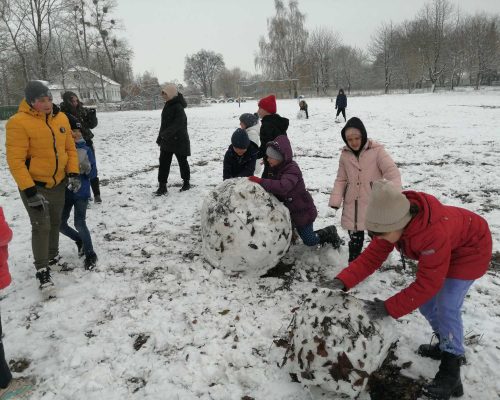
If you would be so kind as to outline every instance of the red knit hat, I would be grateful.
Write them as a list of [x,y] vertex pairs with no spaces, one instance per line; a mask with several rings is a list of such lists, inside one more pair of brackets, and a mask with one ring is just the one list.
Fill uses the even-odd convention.
[[263,109],[268,112],[272,114],[275,114],[277,110],[276,102],[276,98],[275,95],[269,95],[269,96],[262,98],[258,103],[258,107]]

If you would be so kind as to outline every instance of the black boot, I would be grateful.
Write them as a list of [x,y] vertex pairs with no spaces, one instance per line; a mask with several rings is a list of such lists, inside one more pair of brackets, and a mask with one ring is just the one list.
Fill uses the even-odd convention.
[[460,367],[463,356],[453,354],[443,351],[442,353],[441,362],[438,373],[430,384],[424,386],[423,393],[431,399],[440,400],[449,400],[451,396],[455,397],[459,397],[463,396],[463,388],[460,375]]
[[180,190],[180,192],[189,190],[191,188],[189,180],[184,180],[183,185]]
[[167,184],[165,183],[159,183],[159,187],[158,188],[154,193],[156,196],[160,196],[166,194],[167,192]]
[[[417,352],[420,356],[430,358],[436,360],[441,360],[443,352],[440,348],[440,337],[438,333],[434,333],[431,339],[431,343],[427,344],[423,344],[419,346]],[[460,356],[460,365],[466,365],[466,357],[463,355]],[[433,339],[435,336],[438,340],[437,343],[432,344]]]
[[348,261],[349,263],[355,260],[361,253],[363,248],[364,236],[364,231],[349,231],[349,235],[350,239],[348,243],[349,255]]
[[[435,333],[434,333],[431,338],[431,342],[428,344],[423,344],[419,346],[417,352],[420,356],[430,358],[436,360],[440,360],[442,355],[442,352],[440,348],[440,338],[439,334]],[[437,343],[431,344],[435,336],[437,339]]]
[[344,243],[342,239],[340,238],[334,225],[333,225],[326,227],[315,232],[318,234],[320,241],[320,245],[322,245],[326,243],[330,243],[334,249],[337,249]]

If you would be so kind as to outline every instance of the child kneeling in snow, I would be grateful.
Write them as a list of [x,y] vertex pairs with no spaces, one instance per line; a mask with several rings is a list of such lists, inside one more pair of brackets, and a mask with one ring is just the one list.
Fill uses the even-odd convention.
[[224,157],[223,170],[223,180],[232,178],[252,176],[254,173],[259,149],[257,145],[249,139],[248,135],[245,130],[238,128],[233,134],[231,138],[231,143]]
[[287,136],[281,134],[273,141],[267,142],[266,153],[270,168],[268,173],[269,179],[265,179],[254,176],[248,177],[251,181],[259,184],[267,191],[275,195],[289,210],[292,223],[306,246],[315,246],[319,244],[330,243],[334,248],[338,249],[342,243],[340,238],[337,233],[335,226],[329,226],[318,231],[314,231],[313,224],[317,216],[317,211],[312,197],[305,187],[305,185],[300,168],[296,162],[292,160],[292,148]]
[[[97,256],[93,249],[90,233],[86,224],[86,212],[90,195],[90,180],[97,176],[96,162],[93,153],[87,145],[85,141],[82,137],[81,129],[81,125],[72,115],[67,115],[71,126],[72,132],[79,158],[81,187],[78,191],[74,192],[70,188],[66,188],[65,197],[65,204],[62,213],[60,228],[60,232],[71,239],[74,240],[78,248],[78,256],[85,255],[84,265],[85,269],[90,270],[95,268],[97,260]],[[76,230],[68,226],[68,220],[73,206],[74,208],[74,222]]]

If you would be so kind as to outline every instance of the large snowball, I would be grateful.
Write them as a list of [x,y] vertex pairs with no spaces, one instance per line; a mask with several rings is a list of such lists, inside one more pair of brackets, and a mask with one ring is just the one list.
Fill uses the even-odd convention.
[[343,292],[324,289],[314,289],[297,311],[292,322],[285,361],[290,372],[304,385],[316,393],[320,391],[328,396],[333,393],[340,398],[356,398],[365,388],[370,374],[379,368],[386,357],[390,347],[397,339],[393,320],[388,317],[373,323],[368,317],[363,308],[363,301]]
[[203,204],[201,215],[201,231],[205,258],[214,266],[232,272],[243,271],[258,276],[262,275],[269,269],[275,266],[288,249],[291,239],[291,222],[288,209],[272,195],[268,193],[259,185],[251,182],[246,178],[228,179],[218,186],[208,195]]

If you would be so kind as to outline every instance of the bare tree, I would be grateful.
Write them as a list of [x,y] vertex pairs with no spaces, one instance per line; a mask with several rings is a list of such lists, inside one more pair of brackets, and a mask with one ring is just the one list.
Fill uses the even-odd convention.
[[373,35],[369,50],[374,59],[374,67],[378,70],[382,70],[384,78],[384,93],[387,94],[391,85],[396,69],[396,58],[397,54],[396,39],[396,34],[394,26],[392,22],[382,24],[377,30],[374,36]]
[[203,92],[206,97],[209,93],[213,97],[213,88],[214,82],[219,72],[223,70],[225,66],[222,55],[214,52],[202,49],[197,53],[191,56],[186,56],[185,60],[184,79],[189,83],[199,87]]
[[420,17],[418,20],[419,34],[417,38],[420,45],[419,47],[424,60],[426,71],[426,79],[432,83],[432,92],[434,92],[436,83],[445,70],[446,66],[443,58],[445,39],[449,25],[448,25],[453,8],[449,0],[434,0],[430,3],[426,4],[420,13]]
[[335,50],[339,45],[340,41],[337,34],[326,28],[318,28],[312,32],[307,45],[308,62],[310,66],[312,82],[316,90],[316,94],[319,95],[320,89],[325,95],[330,87],[333,67],[333,54]]
[[265,37],[261,37],[259,44],[259,53],[256,59],[256,63],[270,79],[289,79],[289,92],[293,91],[295,98],[297,95],[297,75],[300,64],[304,62],[305,49],[308,33],[304,26],[305,18],[305,14],[301,13],[299,9],[297,0],[290,0],[286,9],[282,0],[275,0],[276,15],[268,20],[268,41]]
[[359,49],[348,46],[341,46],[335,50],[333,56],[335,65],[336,83],[337,87],[344,86],[349,94],[353,86],[361,83],[365,70],[366,55]]

